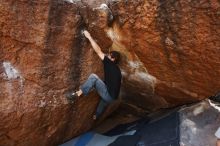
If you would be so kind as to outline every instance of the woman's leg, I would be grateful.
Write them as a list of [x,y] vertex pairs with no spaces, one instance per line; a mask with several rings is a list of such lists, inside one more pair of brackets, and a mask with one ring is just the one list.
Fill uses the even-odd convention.
[[83,95],[88,95],[88,94],[91,90],[91,89],[95,88],[98,93],[103,100],[108,103],[112,102],[113,100],[110,95],[107,89],[107,87],[103,81],[95,74],[91,74],[87,80],[80,88],[79,93],[81,89]]

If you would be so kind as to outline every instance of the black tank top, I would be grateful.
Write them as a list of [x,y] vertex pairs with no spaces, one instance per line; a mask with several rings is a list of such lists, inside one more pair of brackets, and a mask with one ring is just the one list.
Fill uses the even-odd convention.
[[108,91],[112,98],[116,99],[118,96],[120,91],[121,81],[122,76],[121,73],[120,68],[114,63],[106,56],[105,56],[103,60],[104,68],[104,81],[107,87]]

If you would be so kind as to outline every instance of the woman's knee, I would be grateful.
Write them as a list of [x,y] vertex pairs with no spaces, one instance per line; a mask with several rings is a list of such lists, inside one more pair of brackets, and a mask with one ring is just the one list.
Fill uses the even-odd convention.
[[96,78],[97,80],[98,76],[96,74],[92,73],[93,74],[90,74],[89,78]]

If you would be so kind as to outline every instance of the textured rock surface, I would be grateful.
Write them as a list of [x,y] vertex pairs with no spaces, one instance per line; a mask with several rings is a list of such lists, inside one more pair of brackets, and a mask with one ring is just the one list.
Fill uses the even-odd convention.
[[108,1],[104,0],[94,1],[89,0],[79,1],[56,1],[50,0],[35,1],[19,0],[15,1],[9,0],[3,0],[0,4],[0,102],[0,146],[52,145],[56,145],[91,128],[93,123],[91,117],[98,102],[98,96],[94,93],[87,97],[79,99],[72,104],[67,102],[64,97],[65,91],[76,89],[93,71],[102,77],[102,67],[99,59],[81,33],[82,29],[87,28],[106,54],[111,49],[122,51],[122,61],[121,66],[123,73],[123,84],[121,95],[124,109],[134,112],[144,113],[149,110],[153,111],[159,108],[170,107],[200,100],[216,93],[220,88],[220,60],[219,56],[220,50],[220,3],[216,0],[211,1],[205,0],[201,1],[197,0],[191,1],[177,0],[165,1],[160,0],[146,1],[142,0],[132,1]]
[[217,138],[214,135],[217,130],[219,126],[220,118],[220,106],[214,103],[207,100],[181,109],[180,112],[180,142],[181,146],[205,146],[209,145],[212,146],[216,145]]
[[[143,72],[139,71],[136,72],[136,81],[139,74],[139,77],[144,83],[135,90],[127,90],[131,92],[136,92],[136,97],[142,98],[144,93],[149,96],[149,92],[155,97],[150,99],[144,98],[149,101],[141,102],[145,104],[150,103],[151,107],[163,106],[169,106],[202,99],[218,91],[220,86],[220,76],[220,60],[217,56],[220,52],[219,34],[220,28],[219,17],[220,19],[220,3],[216,1],[159,1],[153,0],[155,1],[134,1],[125,3],[118,3],[113,6],[112,7],[113,14],[118,15],[118,23],[120,28],[123,32],[122,38],[125,39],[124,47],[133,55],[133,59],[140,61],[144,66]],[[131,61],[129,66],[134,65],[140,68],[138,62],[133,61],[133,65]],[[147,80],[148,74],[154,77],[155,81],[150,78]],[[147,91],[146,82],[150,85]],[[140,78],[144,77],[145,81]],[[132,85],[129,86],[133,89]],[[145,85],[145,91],[143,89]],[[158,100],[164,102],[158,102]],[[132,79],[133,74],[131,74]]]

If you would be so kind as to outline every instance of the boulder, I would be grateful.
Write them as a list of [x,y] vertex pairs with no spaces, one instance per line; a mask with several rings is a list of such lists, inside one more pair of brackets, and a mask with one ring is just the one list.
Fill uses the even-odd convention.
[[57,145],[90,129],[94,123],[92,116],[96,109],[99,99],[97,93],[93,92],[88,96],[77,99],[73,102],[68,102],[65,97],[65,92],[76,90],[87,78],[92,73],[96,73],[103,79],[102,63],[82,33],[82,29],[87,29],[101,47],[105,54],[112,50],[117,50],[121,52],[122,58],[120,65],[123,77],[120,99],[121,105],[119,109],[123,112],[128,111],[134,114],[144,115],[158,109],[172,107],[201,100],[218,92],[220,88],[220,60],[218,56],[220,52],[219,20],[220,14],[220,3],[216,0],[211,2],[205,1],[165,1],[157,0],[149,1],[139,0],[135,1],[87,0],[60,0],[56,1],[50,0],[35,1],[21,0],[3,0],[0,5],[0,104],[0,145],[6,146]]

